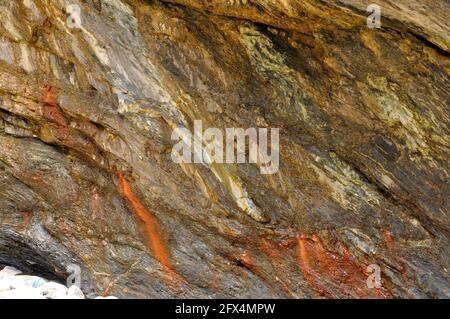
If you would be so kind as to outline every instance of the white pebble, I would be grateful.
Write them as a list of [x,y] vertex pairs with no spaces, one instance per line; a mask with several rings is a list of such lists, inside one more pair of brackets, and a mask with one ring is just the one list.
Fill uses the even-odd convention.
[[22,275],[18,275],[14,277],[14,279],[20,282],[24,285],[28,287],[34,288],[38,288],[47,283],[48,281],[40,277],[34,276]]
[[69,298],[78,299],[85,299],[85,297],[82,291],[78,286],[74,285],[68,288],[67,295]]
[[20,288],[1,292],[0,293],[0,299],[45,299],[43,295],[41,294],[41,290],[37,288],[23,287]]
[[21,271],[13,267],[7,266],[3,268],[5,269],[0,270],[0,279],[7,277],[14,276],[22,273]]
[[16,276],[11,276],[9,277],[5,277],[0,280],[2,289],[5,290],[19,289],[22,288],[27,287],[25,284],[25,282],[21,280],[16,278]]
[[66,286],[53,282],[48,282],[40,287],[41,290],[43,295],[48,299],[61,299],[66,297],[67,293],[68,290]]
[[114,296],[110,296],[104,297],[102,296],[98,296],[93,299],[118,299],[118,298]]

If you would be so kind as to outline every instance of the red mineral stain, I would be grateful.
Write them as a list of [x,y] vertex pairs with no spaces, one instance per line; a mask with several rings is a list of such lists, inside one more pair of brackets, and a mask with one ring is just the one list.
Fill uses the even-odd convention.
[[311,247],[312,244],[310,239],[299,234],[297,235],[298,247],[298,252],[299,264],[302,272],[306,280],[311,287],[316,293],[320,297],[324,297],[328,298],[332,297],[327,291],[323,285],[320,280],[320,274],[316,273],[312,266],[311,250],[313,253],[315,248]]
[[59,227],[63,232],[66,235],[70,235],[70,229],[68,225],[66,224],[64,220],[60,220],[58,223]]
[[[392,254],[393,252],[393,257],[397,259],[399,252],[396,251],[396,246],[395,239],[389,227],[384,227],[382,230],[382,234],[387,248]],[[401,266],[401,268],[400,272],[407,288],[412,288],[411,278],[409,278],[407,270],[407,266],[404,262],[400,262]],[[385,291],[381,291],[380,294],[385,294]]]
[[248,251],[244,251],[238,258],[238,261],[247,268],[250,269],[254,269],[255,265],[253,261],[249,252]]
[[92,195],[93,207],[94,209],[98,207],[100,203],[100,194],[96,191],[98,190],[94,190]]
[[326,253],[324,248],[317,235],[313,234],[312,239],[314,243],[314,249],[315,255],[319,262],[320,267],[324,269],[328,268],[331,262],[329,259],[329,257]]
[[41,99],[43,104],[43,117],[51,122],[52,122],[61,127],[66,127],[67,125],[66,121],[64,117],[59,109],[56,98],[55,93],[55,89],[51,86],[47,86],[44,90],[43,94]]
[[286,248],[286,242],[283,242],[278,245],[264,238],[260,242],[260,247],[261,251],[265,253],[269,258],[272,266],[278,273],[275,279],[280,283],[282,288],[286,294],[292,298],[298,298],[291,290],[286,282],[287,281],[284,275],[289,273],[286,262],[287,262],[286,257],[280,250]]
[[383,236],[386,243],[387,248],[392,251],[393,250],[395,249],[395,241],[393,236],[390,230],[391,229],[386,228],[384,229],[383,230]]
[[310,260],[308,251],[306,247],[306,238],[303,237],[303,235],[297,235],[298,245],[298,253],[300,265],[305,275],[310,274],[311,270]]
[[154,256],[162,266],[164,271],[167,273],[169,281],[173,279],[173,268],[171,264],[169,254],[161,238],[159,224],[157,220],[145,207],[135,195],[132,190],[129,183],[123,173],[118,172],[121,192],[131,206],[134,213],[145,225],[147,233],[149,247],[153,253]]
[[[301,269],[308,283],[320,297],[335,298],[337,292],[341,295],[353,298],[367,298],[371,297],[384,298],[388,298],[391,296],[383,289],[369,289],[367,286],[367,277],[365,265],[359,266],[358,262],[354,262],[348,250],[344,245],[341,254],[336,254],[329,251],[324,247],[320,238],[315,234],[309,237],[297,235],[298,243],[298,256]],[[329,285],[330,281],[334,286],[333,291]]]
[[33,181],[34,182],[40,184],[46,184],[44,180],[43,175],[43,174],[39,172],[37,173],[32,175],[31,178]]
[[263,238],[260,243],[261,250],[268,256],[270,257],[272,261],[277,262],[278,262],[279,255],[277,252],[277,246],[270,241],[266,239]]
[[23,228],[26,228],[28,226],[30,222],[32,217],[32,213],[28,211],[17,211],[22,214],[22,217],[23,219],[20,225],[22,229]]
[[92,213],[94,218],[96,218],[98,214],[97,214],[99,210],[101,207],[100,199],[100,195],[96,189],[94,189],[92,195]]
[[342,256],[344,256],[346,258],[351,258],[351,255],[348,248],[344,245],[341,245]]
[[351,256],[346,247],[343,248],[343,255],[334,254],[325,249],[319,237],[313,235],[315,242],[315,248],[321,271],[323,273],[333,282],[341,285],[342,289],[341,290],[342,294],[346,294],[350,297],[367,298],[366,274],[364,272],[364,268],[362,268],[352,261]]
[[44,90],[42,94],[41,100],[43,104],[43,118],[47,120],[52,123],[56,124],[57,128],[57,138],[64,140],[69,136],[69,131],[66,120],[61,111],[58,105],[54,87],[48,85]]
[[[257,265],[253,260],[249,251],[245,251],[235,258],[234,256],[234,260],[238,262],[247,269],[267,283],[268,286],[271,290],[275,291],[275,290],[267,276],[266,270]],[[245,276],[245,273],[242,273],[243,276]]]

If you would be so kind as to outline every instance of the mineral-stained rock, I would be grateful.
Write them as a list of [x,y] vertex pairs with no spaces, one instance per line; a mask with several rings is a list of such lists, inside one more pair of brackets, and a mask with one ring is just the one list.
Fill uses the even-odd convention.
[[[447,0],[377,0],[382,10],[381,28],[369,29],[366,24],[368,0],[151,0],[21,0],[0,2],[0,263],[53,280],[63,281],[73,273],[66,268],[73,264],[80,266],[83,293],[131,298],[220,297],[337,298],[450,297],[449,268],[449,206],[450,6]],[[202,120],[204,128],[280,128],[280,166],[277,174],[263,175],[256,164],[177,164],[171,159],[173,129],[183,127],[192,131],[194,120]],[[366,285],[378,266],[381,272],[382,286]],[[67,6],[78,5],[82,18],[77,21],[74,11]]]

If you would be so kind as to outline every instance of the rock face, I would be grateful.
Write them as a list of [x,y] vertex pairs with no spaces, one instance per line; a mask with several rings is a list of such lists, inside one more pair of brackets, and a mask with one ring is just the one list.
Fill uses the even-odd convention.
[[[0,264],[15,266],[25,272],[47,278],[65,280],[71,263],[80,266],[84,294],[145,298],[212,297],[337,298],[450,297],[449,266],[449,209],[450,3],[446,0],[376,0],[382,11],[382,28],[368,29],[366,8],[373,0],[171,0],[167,1],[117,0],[0,0]],[[184,127],[192,131],[194,120],[202,120],[204,128],[280,128],[280,166],[277,174],[263,175],[256,164],[176,164],[171,159],[173,128]],[[369,288],[366,282],[379,266],[383,285]],[[74,8],[80,8],[80,22],[76,18]]]

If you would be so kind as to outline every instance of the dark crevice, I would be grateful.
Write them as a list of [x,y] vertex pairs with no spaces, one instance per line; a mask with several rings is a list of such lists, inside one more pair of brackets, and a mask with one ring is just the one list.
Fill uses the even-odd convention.
[[61,283],[65,282],[65,277],[57,265],[53,265],[44,254],[31,247],[28,243],[21,241],[16,238],[3,234],[3,237],[0,237],[0,265],[12,266],[22,271],[24,274],[38,276],[48,280],[55,281]]
[[[426,38],[425,36],[418,33],[413,30],[406,25],[402,21],[387,17],[383,17],[383,20],[387,22],[383,29],[391,29],[394,31],[410,35],[417,39],[427,47],[431,48],[437,52],[441,55],[446,57],[450,57],[450,52],[441,47],[437,44]],[[247,21],[255,24],[256,25],[274,28],[279,29],[286,31],[292,31],[289,29],[284,28],[280,25],[269,24],[259,20],[249,19],[230,14],[213,12],[207,8],[199,9],[183,5],[183,4],[171,2],[171,1],[160,0],[163,4],[169,5],[183,7],[187,9],[222,17],[244,21]],[[336,9],[342,9],[344,8],[349,10],[361,18],[366,18],[368,13],[353,6],[340,3],[340,6],[336,7]],[[257,8],[261,9],[261,13],[265,11],[257,4]],[[345,14],[344,10],[341,14]],[[398,24],[400,28],[396,27]]]
[[429,40],[424,36],[411,31],[409,33],[417,39],[423,44],[427,47],[428,47],[434,50],[440,54],[441,55],[446,57],[450,57],[450,52],[447,51],[442,48]]

